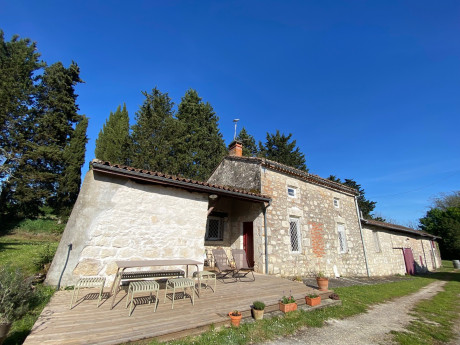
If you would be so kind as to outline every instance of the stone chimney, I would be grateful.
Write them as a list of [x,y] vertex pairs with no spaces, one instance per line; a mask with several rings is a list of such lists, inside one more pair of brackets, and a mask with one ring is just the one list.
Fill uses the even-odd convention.
[[242,147],[242,142],[238,141],[233,141],[229,146],[229,155],[232,156],[242,157],[242,151],[243,145]]

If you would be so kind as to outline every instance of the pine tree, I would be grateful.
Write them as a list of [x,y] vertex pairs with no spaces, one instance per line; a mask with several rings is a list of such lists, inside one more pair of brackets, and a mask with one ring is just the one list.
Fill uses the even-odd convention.
[[374,216],[371,212],[376,208],[376,202],[366,199],[365,195],[365,191],[357,182],[352,179],[346,179],[342,182],[340,178],[338,178],[334,175],[331,175],[327,178],[332,181],[337,182],[354,189],[359,193],[357,200],[358,202],[359,209],[362,213],[364,218],[368,219],[372,219],[380,221],[386,221],[385,219],[379,216]]
[[174,149],[174,141],[178,140],[176,127],[177,123],[173,116],[173,102],[167,93],[163,93],[155,87],[151,93],[143,92],[145,99],[139,110],[136,114],[136,122],[132,127],[133,150],[132,165],[139,168],[170,173],[174,172],[176,164],[173,151]]
[[289,142],[291,140],[292,134],[286,135],[282,134],[277,130],[276,134],[267,133],[266,141],[263,145],[259,140],[259,156],[293,167],[308,172],[305,162],[305,156],[296,145],[296,140]]
[[40,54],[36,50],[36,45],[28,39],[20,39],[16,35],[8,42],[4,40],[4,33],[0,29],[0,195],[0,215],[6,212],[9,205],[13,210],[16,206],[10,202],[15,192],[14,176],[18,171],[23,155],[27,150],[33,131],[35,116],[33,109],[38,81],[40,77],[38,73],[39,69],[43,67],[44,63],[39,61]]
[[242,142],[243,148],[243,156],[251,157],[255,157],[259,154],[255,140],[253,136],[247,133],[246,129],[243,127],[239,133],[237,137],[237,140]]
[[195,90],[190,89],[184,95],[178,108],[177,118],[179,122],[179,126],[180,134],[178,138],[179,140],[176,144],[176,149],[177,161],[179,165],[177,172],[186,177],[201,180],[207,179],[226,153],[226,147],[222,135],[219,130],[218,125],[219,118],[215,113],[212,107],[208,102],[204,103]]
[[63,168],[63,172],[59,177],[59,182],[57,192],[56,212],[60,215],[65,217],[69,215],[78,196],[81,182],[81,172],[85,159],[85,148],[88,141],[86,134],[88,123],[88,118],[82,115],[82,119],[77,124],[71,136],[70,140],[64,149],[63,156],[65,164]]
[[131,140],[129,130],[129,116],[126,108],[126,104],[123,104],[123,109],[119,105],[115,113],[111,112],[107,120],[99,134],[96,140],[95,157],[104,161],[108,161],[114,164],[130,165],[131,163],[130,156],[131,158]]
[[79,67],[73,62],[67,69],[59,62],[45,68],[38,88],[36,108],[34,108],[35,118],[33,125],[33,135],[29,147],[23,154],[17,176],[14,176],[15,189],[14,196],[11,202],[15,204],[19,216],[36,216],[39,212],[40,207],[47,204],[59,209],[57,191],[59,187],[59,179],[66,169],[68,164],[64,155],[65,148],[69,145],[73,134],[75,125],[83,119],[82,115],[77,114],[78,108],[76,101],[77,96],[74,91],[75,85],[82,82],[79,76]]
[[[15,35],[10,43],[4,41],[3,32],[0,32],[0,131],[1,159],[0,180],[2,184],[1,193],[1,214],[10,213],[15,216],[32,217],[39,215],[41,206],[48,205],[58,206],[58,189],[70,190],[71,188],[60,184],[62,176],[66,174],[66,180],[74,179],[73,186],[77,185],[77,195],[81,177],[68,172],[75,161],[68,152],[69,144],[73,147],[71,151],[76,153],[74,135],[75,125],[82,123],[78,130],[80,136],[82,131],[86,131],[87,122],[77,111],[75,85],[81,82],[78,66],[73,62],[67,69],[59,62],[50,66],[38,61],[40,55],[36,51],[36,46],[27,39],[20,40]],[[85,139],[81,141],[79,151],[83,150],[86,143]],[[42,67],[42,73],[38,73]],[[71,193],[75,194],[75,188]]]

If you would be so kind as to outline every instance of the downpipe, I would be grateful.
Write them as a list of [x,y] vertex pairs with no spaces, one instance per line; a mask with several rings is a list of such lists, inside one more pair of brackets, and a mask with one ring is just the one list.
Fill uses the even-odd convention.
[[61,272],[58,283],[56,289],[57,290],[61,289],[60,288],[60,284],[65,270],[67,265],[70,253],[70,252],[72,249],[72,243],[69,243],[68,246],[67,256],[65,262],[65,263]]
[[265,204],[263,209],[264,221],[264,225],[265,251],[265,274],[268,275],[268,259],[269,261],[268,252],[268,238],[267,221],[266,212],[267,208],[271,206],[271,199],[266,207]]
[[355,198],[355,203],[358,221],[363,248],[365,262],[367,274],[368,277],[370,277],[369,265],[368,264],[367,253],[365,244],[364,239],[362,227],[361,222],[361,220],[357,198],[355,195],[354,200]]

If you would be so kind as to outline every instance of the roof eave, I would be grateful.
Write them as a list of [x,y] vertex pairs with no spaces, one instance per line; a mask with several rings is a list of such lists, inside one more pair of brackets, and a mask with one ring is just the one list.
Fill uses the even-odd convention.
[[223,189],[216,187],[208,186],[176,180],[165,177],[148,174],[136,171],[132,171],[99,163],[93,162],[91,165],[93,170],[104,173],[148,182],[158,184],[181,188],[192,191],[201,192],[209,194],[214,194],[222,196],[226,196],[256,202],[262,202],[260,203],[270,202],[271,199],[266,197],[236,192]]
[[407,229],[407,230],[384,224],[377,224],[370,222],[366,219],[361,219],[361,222],[368,225],[373,226],[379,227],[391,230],[408,234],[411,234],[422,237],[427,237],[435,239],[441,239],[441,237],[430,234],[416,230],[411,230]]

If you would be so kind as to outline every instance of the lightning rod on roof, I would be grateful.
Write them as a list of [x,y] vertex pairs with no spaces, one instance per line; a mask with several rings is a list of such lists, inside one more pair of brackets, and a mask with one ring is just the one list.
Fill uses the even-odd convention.
[[240,120],[238,119],[234,119],[233,121],[234,123],[234,127],[235,125],[234,130],[234,140],[236,140],[236,136],[237,122]]

